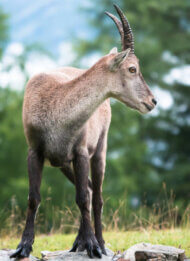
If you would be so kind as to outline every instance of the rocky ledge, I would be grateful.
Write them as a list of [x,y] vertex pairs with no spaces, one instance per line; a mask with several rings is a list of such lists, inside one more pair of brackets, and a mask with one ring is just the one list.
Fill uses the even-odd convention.
[[[103,255],[101,261],[140,261],[148,260],[151,261],[190,261],[190,259],[185,258],[185,251],[181,249],[169,246],[159,245],[154,245],[147,243],[141,243],[133,246],[128,249],[122,253],[115,253],[107,248],[107,256]],[[31,255],[29,258],[21,259],[27,261],[36,261],[43,260],[50,261],[48,260],[55,261],[80,261],[87,260],[85,261],[91,260],[87,255],[86,251],[82,252],[70,252],[67,250],[62,251],[57,251],[53,252],[47,251],[41,251],[42,256],[41,258],[37,258]],[[3,249],[5,250],[0,250],[0,261],[17,261],[14,259],[10,259],[10,255],[15,251],[11,250]],[[96,258],[92,260],[99,260],[101,259]]]

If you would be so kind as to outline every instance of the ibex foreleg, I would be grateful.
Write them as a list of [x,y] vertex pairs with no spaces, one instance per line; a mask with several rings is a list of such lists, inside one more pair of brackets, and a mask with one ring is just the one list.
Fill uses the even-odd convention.
[[40,189],[42,174],[43,162],[44,162],[37,152],[30,149],[28,153],[28,164],[29,186],[29,191],[28,206],[26,223],[25,228],[23,232],[21,241],[18,246],[16,252],[12,254],[11,258],[13,257],[17,257],[21,258],[30,256],[29,255],[32,250],[32,245],[34,241],[34,223],[37,210],[40,203]]
[[77,249],[80,251],[86,249],[89,256],[89,257],[93,258],[95,256],[101,258],[102,254],[101,249],[95,236],[92,228],[90,222],[90,197],[88,187],[89,164],[89,157],[87,152],[83,151],[81,152],[76,154],[73,163],[75,175],[76,195],[76,202],[80,210],[81,214],[81,222],[79,232],[71,250],[72,251],[76,251]]
[[102,190],[102,186],[104,177],[105,167],[105,161],[106,147],[105,138],[101,136],[98,146],[97,151],[93,157],[91,161],[92,182],[93,191],[92,202],[94,217],[95,235],[102,250],[102,253],[106,255],[106,251],[104,245],[104,240],[102,234],[102,225],[101,218],[103,206]]

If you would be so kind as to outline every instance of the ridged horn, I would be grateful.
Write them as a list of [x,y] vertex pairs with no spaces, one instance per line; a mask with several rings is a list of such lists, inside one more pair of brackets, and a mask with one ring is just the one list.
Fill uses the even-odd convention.
[[124,50],[128,48],[130,48],[132,53],[134,53],[134,39],[133,35],[132,30],[128,21],[124,14],[119,7],[115,4],[114,5],[114,6],[121,20],[123,27],[123,43],[122,41],[123,47],[122,45],[123,50]]

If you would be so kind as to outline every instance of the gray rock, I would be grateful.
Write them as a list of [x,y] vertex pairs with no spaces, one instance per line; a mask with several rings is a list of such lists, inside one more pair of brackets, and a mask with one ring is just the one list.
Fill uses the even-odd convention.
[[[43,251],[41,252],[43,261],[44,260],[59,261],[73,261],[92,260],[88,256],[86,251],[80,252],[69,252],[69,250],[64,250],[66,251],[57,251],[53,252],[47,251]],[[106,249],[107,253],[107,256],[103,255],[101,261],[107,261],[113,260],[114,252],[108,249]],[[100,261],[100,259],[98,258],[94,258],[93,260],[98,260]]]
[[[69,252],[69,250],[65,250],[63,251],[57,251],[53,252],[47,251],[43,251],[41,252],[42,256],[42,259],[37,258],[31,255],[30,256],[29,258],[25,258],[24,261],[37,261],[42,260],[61,261],[73,261],[91,260],[93,260],[89,258],[86,251],[82,252]],[[16,250],[12,250],[7,249],[3,250],[0,250],[0,261],[16,261],[16,259],[14,258],[10,259],[10,255]],[[108,249],[106,249],[107,251],[108,256],[103,255],[101,261],[115,260],[119,259],[113,259],[114,254],[115,253]],[[98,258],[96,259],[92,259],[95,260],[101,260]]]
[[176,248],[171,246],[159,245],[154,245],[147,243],[139,243],[141,244],[137,244],[131,247],[123,253],[123,258],[127,260],[133,261],[145,259],[146,260],[152,260],[157,261],[155,260],[164,261],[168,261],[172,260],[173,261],[177,261],[177,260],[181,261],[185,260],[185,251],[182,249]]
[[[10,255],[16,250],[4,249],[2,250],[0,250],[0,261],[11,261],[9,260],[14,261],[16,261],[16,258],[11,258],[10,260]],[[30,256],[30,257],[26,259],[31,261],[35,261],[39,260],[39,259],[31,255]]]

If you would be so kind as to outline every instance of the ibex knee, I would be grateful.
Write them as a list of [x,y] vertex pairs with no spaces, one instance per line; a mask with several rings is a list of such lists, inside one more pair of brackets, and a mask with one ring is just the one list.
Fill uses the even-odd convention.
[[39,194],[31,193],[30,192],[28,199],[28,205],[30,209],[34,209],[38,208],[39,205],[41,201],[40,195]]
[[80,209],[81,208],[86,208],[88,206],[90,202],[89,191],[87,190],[88,191],[84,191],[76,196],[76,202]]

